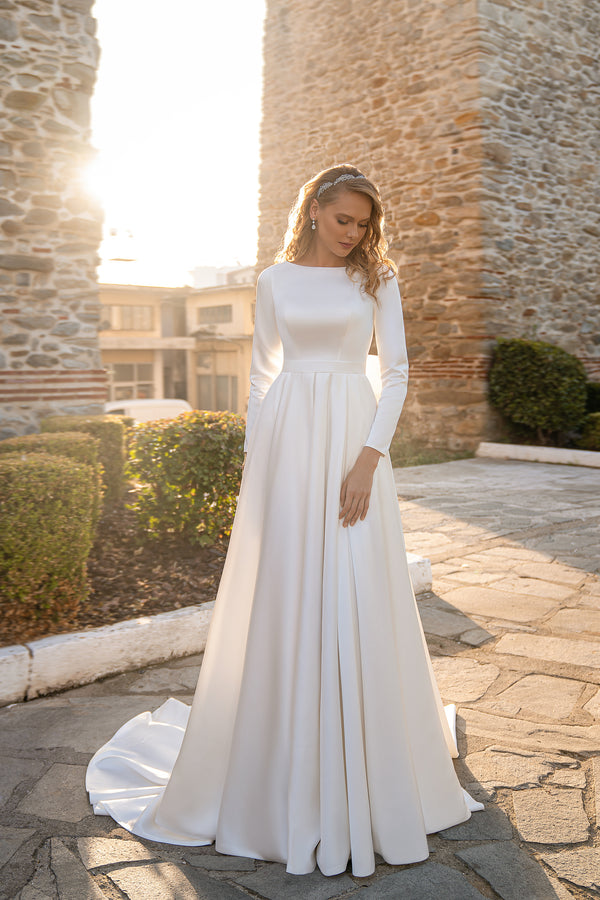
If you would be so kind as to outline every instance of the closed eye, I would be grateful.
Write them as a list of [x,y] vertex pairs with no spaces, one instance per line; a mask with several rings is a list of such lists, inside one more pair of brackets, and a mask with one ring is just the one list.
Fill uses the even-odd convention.
[[[359,223],[358,227],[361,228],[366,229],[368,224],[369,223]],[[349,223],[346,221],[344,221],[338,218],[337,222],[341,225],[346,225]]]

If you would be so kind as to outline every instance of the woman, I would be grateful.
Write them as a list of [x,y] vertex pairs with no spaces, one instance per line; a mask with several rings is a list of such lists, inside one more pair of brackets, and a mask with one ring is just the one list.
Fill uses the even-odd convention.
[[[184,845],[214,844],[223,853],[285,862],[289,873],[308,874],[317,864],[326,876],[344,871],[351,856],[353,875],[371,875],[377,851],[392,865],[420,861],[429,856],[426,835],[468,819],[480,805],[461,788],[455,773],[454,707],[442,707],[409,578],[389,448],[406,393],[407,363],[399,290],[383,233],[383,212],[378,188],[354,166],[340,165],[319,173],[301,189],[278,262],[261,272],[258,283],[245,449],[247,454],[230,542],[192,709],[171,698],[153,717],[148,712],[126,724],[90,763],[87,785],[96,813],[109,815],[140,837]],[[383,389],[378,404],[364,369],[375,326]]]

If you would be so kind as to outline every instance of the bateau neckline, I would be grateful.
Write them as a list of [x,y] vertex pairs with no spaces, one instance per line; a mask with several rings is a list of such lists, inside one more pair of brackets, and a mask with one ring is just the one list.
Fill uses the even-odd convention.
[[283,261],[291,266],[301,269],[316,270],[322,271],[323,270],[338,270],[346,271],[346,266],[307,266],[302,264],[294,263],[288,260]]

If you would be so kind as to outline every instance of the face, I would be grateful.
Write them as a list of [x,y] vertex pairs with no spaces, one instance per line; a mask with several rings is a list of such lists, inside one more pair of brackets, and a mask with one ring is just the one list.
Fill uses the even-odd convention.
[[342,191],[332,203],[320,206],[317,200],[312,202],[310,210],[311,217],[316,220],[316,231],[313,232],[314,238],[321,251],[326,251],[338,258],[344,258],[359,244],[366,232],[372,208],[372,203],[370,198],[364,194],[351,191]]

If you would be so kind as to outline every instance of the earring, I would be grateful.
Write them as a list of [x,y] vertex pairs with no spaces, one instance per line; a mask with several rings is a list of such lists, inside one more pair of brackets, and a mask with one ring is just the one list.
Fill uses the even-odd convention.
[[316,230],[316,222],[314,218],[311,220],[312,222],[311,230]]

